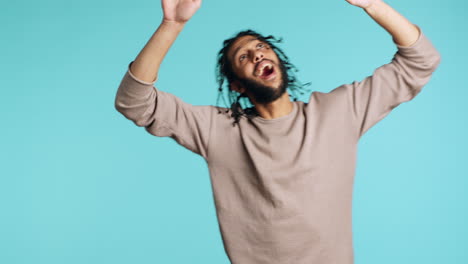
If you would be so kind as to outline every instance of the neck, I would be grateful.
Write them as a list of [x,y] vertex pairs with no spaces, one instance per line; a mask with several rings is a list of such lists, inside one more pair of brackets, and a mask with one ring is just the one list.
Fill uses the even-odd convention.
[[264,104],[253,102],[254,105],[256,110],[261,117],[265,119],[273,119],[285,116],[291,113],[293,109],[293,102],[290,101],[289,95],[286,91],[281,97],[274,101],[266,104]]

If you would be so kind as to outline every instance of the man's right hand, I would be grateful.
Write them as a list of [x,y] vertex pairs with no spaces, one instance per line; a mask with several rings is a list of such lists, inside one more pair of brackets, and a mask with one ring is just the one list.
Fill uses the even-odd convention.
[[161,24],[131,65],[129,69],[132,74],[141,82],[152,83],[156,81],[161,63],[166,54],[180,32],[184,27],[186,23],[200,7],[202,0],[161,0],[163,11],[163,19]]
[[163,22],[174,22],[184,24],[188,21],[199,8],[201,5],[202,0],[161,0],[164,15]]

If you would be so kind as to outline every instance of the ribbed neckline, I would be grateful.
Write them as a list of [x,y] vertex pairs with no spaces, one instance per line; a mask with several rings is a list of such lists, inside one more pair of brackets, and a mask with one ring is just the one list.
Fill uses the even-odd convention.
[[273,123],[289,119],[295,116],[298,110],[297,101],[293,101],[293,108],[291,112],[284,116],[276,118],[270,119],[266,119],[260,116],[255,116],[253,119],[253,120],[264,123]]

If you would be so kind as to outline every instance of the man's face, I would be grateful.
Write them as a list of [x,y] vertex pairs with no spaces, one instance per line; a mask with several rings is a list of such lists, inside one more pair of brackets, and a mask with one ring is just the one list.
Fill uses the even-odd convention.
[[266,43],[259,40],[253,36],[248,35],[239,38],[235,41],[229,50],[227,55],[231,64],[232,69],[236,77],[232,84],[232,88],[241,93],[245,92],[255,103],[269,103],[277,99],[286,92],[287,80],[287,72],[284,66],[280,61],[273,49]]

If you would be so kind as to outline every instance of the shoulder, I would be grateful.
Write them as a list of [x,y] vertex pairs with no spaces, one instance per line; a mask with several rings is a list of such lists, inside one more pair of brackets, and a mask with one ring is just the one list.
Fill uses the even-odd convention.
[[310,94],[309,98],[309,102],[304,104],[307,107],[312,107],[316,110],[327,112],[334,110],[344,109],[349,103],[350,97],[350,84],[343,84],[327,92],[314,91]]

